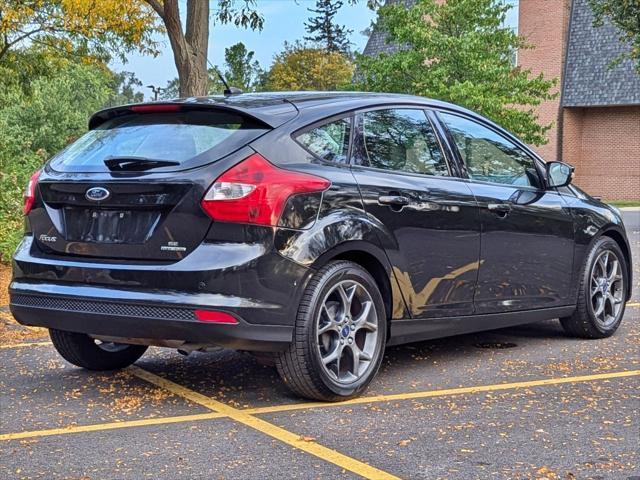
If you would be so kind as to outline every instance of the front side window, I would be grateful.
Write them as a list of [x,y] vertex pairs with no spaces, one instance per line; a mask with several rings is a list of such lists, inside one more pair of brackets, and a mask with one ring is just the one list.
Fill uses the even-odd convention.
[[366,112],[362,114],[362,145],[360,155],[362,165],[389,170],[432,175],[447,176],[449,172],[446,161],[441,150],[435,133],[424,111],[420,109],[386,109]]
[[459,116],[445,113],[439,113],[452,136],[471,179],[495,183],[522,186],[539,186],[539,180],[534,161],[526,152],[494,131],[475,122]]
[[352,121],[348,118],[331,122],[300,134],[296,139],[300,143],[309,150],[321,158],[328,161],[340,163],[348,163],[348,154],[351,122]]

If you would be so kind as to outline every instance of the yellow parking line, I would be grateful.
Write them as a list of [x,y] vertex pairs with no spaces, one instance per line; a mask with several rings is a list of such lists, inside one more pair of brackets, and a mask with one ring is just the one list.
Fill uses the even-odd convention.
[[226,416],[219,413],[206,413],[204,414],[198,414],[179,416],[144,419],[128,421],[119,421],[107,423],[84,425],[76,425],[52,429],[0,434],[0,441],[59,435],[86,432],[90,432],[144,426],[176,423],[214,419]]
[[553,385],[584,382],[636,376],[640,376],[640,370],[625,371],[569,377],[553,378],[529,381],[506,383],[425,391],[411,392],[396,394],[362,397],[340,402],[310,402],[295,404],[270,406],[247,409],[242,411],[252,415],[319,408],[394,401],[419,399],[443,396],[480,393],[484,392]]
[[[640,370],[623,371],[581,376],[545,379],[530,381],[426,391],[364,397],[337,403],[309,402],[304,403],[253,408],[238,410],[210,398],[145,371],[136,367],[130,367],[136,375],[163,388],[169,389],[173,392],[210,409],[221,409],[221,411],[209,413],[114,422],[88,425],[77,425],[50,429],[0,434],[0,441],[59,435],[146,426],[188,422],[230,417],[229,411],[235,415],[252,416],[261,414],[329,407],[336,407],[360,404],[425,398],[532,387],[629,377],[640,375]],[[297,445],[301,438],[287,437]],[[310,442],[304,442],[303,447],[310,447]],[[267,426],[261,423],[260,428],[271,428]],[[328,453],[323,451],[323,455]]]
[[640,302],[627,302],[626,306],[629,307],[640,307]]
[[43,341],[41,342],[30,342],[18,343],[12,344],[0,345],[0,349],[22,348],[25,347],[38,346],[51,345],[51,341]]
[[384,471],[345,455],[337,451],[321,445],[310,439],[306,439],[298,435],[259,418],[253,416],[246,412],[217,401],[138,367],[133,366],[128,369],[138,377],[191,401],[226,415],[229,418],[256,430],[289,445],[365,478],[374,479],[399,479]]

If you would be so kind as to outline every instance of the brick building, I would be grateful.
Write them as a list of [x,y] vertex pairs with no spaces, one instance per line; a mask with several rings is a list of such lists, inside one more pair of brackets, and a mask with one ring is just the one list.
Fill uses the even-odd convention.
[[[620,43],[618,30],[607,22],[601,27],[592,27],[593,17],[587,0],[510,0],[515,9],[513,27],[536,48],[519,51],[517,57],[518,67],[531,70],[533,74],[544,73],[546,78],[559,78],[557,99],[542,103],[537,109],[541,124],[554,123],[547,135],[549,143],[535,148],[546,160],[561,159],[576,166],[576,183],[590,193],[607,199],[628,200],[640,200],[640,77],[629,59],[610,69],[610,63],[629,47]],[[363,52],[368,55],[375,55],[383,51],[391,51],[394,47],[386,44],[384,32],[374,31]],[[404,0],[410,6],[415,0]]]

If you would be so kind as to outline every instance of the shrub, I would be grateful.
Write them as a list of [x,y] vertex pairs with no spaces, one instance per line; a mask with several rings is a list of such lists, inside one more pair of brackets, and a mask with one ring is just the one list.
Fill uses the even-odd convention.
[[[14,83],[7,81],[0,88],[0,199],[0,261],[8,262],[22,235],[23,228],[22,207],[22,197],[25,186],[32,173],[43,165],[45,160],[86,131],[88,116],[107,102],[112,94],[112,72],[98,65],[68,64],[50,76],[42,77],[31,82],[30,91],[26,92]],[[10,71],[0,69],[0,75],[11,75]]]

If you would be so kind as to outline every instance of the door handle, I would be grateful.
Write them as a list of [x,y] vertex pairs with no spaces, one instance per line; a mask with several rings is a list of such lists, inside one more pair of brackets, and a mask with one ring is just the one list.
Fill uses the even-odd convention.
[[378,197],[378,203],[384,205],[388,205],[394,207],[401,207],[409,205],[410,201],[408,197],[403,196],[399,195],[384,195]]
[[507,215],[511,210],[511,206],[509,204],[505,203],[501,203],[497,204],[488,204],[487,206],[488,210],[495,213],[499,216],[503,217]]

